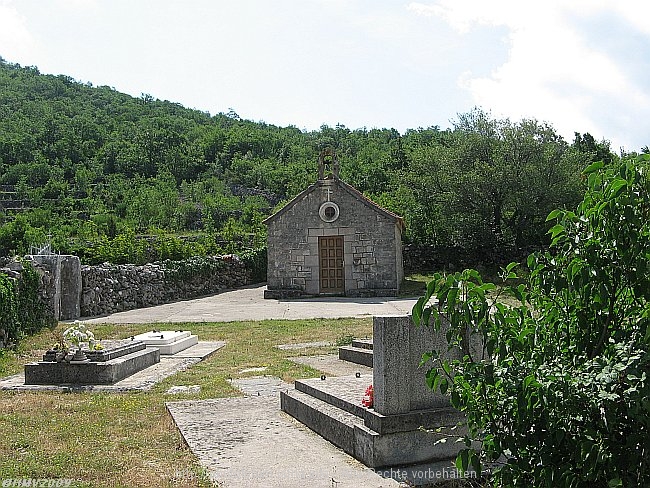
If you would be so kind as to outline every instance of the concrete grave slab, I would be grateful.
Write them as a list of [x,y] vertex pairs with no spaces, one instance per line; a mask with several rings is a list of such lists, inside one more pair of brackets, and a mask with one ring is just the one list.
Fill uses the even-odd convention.
[[147,346],[157,348],[161,355],[174,355],[198,343],[198,336],[192,335],[190,331],[157,331],[152,331],[136,335],[133,339],[144,342]]
[[54,385],[63,384],[86,385],[107,385],[114,384],[142,370],[154,365],[160,361],[160,352],[156,349],[143,349],[105,361],[76,364],[64,362],[49,362],[41,361],[25,365],[24,374],[24,380],[26,385]]
[[254,487],[311,488],[350,488],[354,487],[385,488],[401,486],[396,480],[381,477],[290,417],[279,410],[277,391],[290,388],[290,385],[272,377],[244,378],[232,381],[253,396],[196,401],[168,402],[166,406],[187,444],[209,473],[212,480],[224,488]]
[[155,364],[113,384],[101,385],[85,385],[69,384],[47,385],[26,385],[24,373],[21,373],[0,379],[0,390],[29,391],[57,391],[61,392],[80,391],[107,391],[111,392],[142,391],[151,389],[155,384],[176,373],[184,370],[214,354],[226,344],[222,341],[208,342],[206,340],[173,356],[162,356],[159,363]]

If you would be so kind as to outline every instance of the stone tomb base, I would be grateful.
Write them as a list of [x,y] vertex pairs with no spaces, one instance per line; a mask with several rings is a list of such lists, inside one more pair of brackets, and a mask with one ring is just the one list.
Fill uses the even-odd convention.
[[66,384],[89,385],[111,385],[135,373],[160,362],[160,351],[154,348],[147,348],[145,342],[133,340],[120,340],[118,341],[101,341],[105,348],[101,351],[87,351],[87,355],[91,361],[77,364],[65,362],[41,361],[25,365],[25,385],[57,385]]
[[190,347],[198,343],[198,336],[192,334],[188,331],[153,331],[137,335],[133,339],[141,341],[148,346],[159,349],[161,355],[173,355]]
[[[461,448],[461,444],[454,442],[462,433],[458,429],[451,431],[444,429],[449,435],[433,432],[439,427],[452,427],[462,419],[458,411],[450,407],[446,409],[438,408],[412,411],[405,414],[385,416],[362,406],[361,402],[366,388],[373,382],[373,376],[369,374],[355,376],[327,377],[323,380],[318,378],[295,381],[295,390],[281,391],[281,409],[303,423],[308,427],[369,467],[374,468],[406,465],[453,458]],[[446,442],[436,442],[450,436]]]

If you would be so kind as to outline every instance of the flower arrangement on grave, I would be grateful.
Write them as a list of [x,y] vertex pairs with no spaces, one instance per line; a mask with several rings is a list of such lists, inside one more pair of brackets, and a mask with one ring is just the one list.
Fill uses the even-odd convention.
[[69,349],[67,344],[66,343],[63,339],[62,337],[58,342],[53,344],[50,349],[51,350],[56,352],[67,353],[68,349]]
[[369,385],[366,389],[361,403],[364,407],[368,408],[372,408],[374,403],[374,390],[372,385]]
[[63,335],[63,339],[73,344],[80,350],[83,343],[88,343],[89,347],[94,346],[95,341],[94,334],[82,323],[78,321],[75,321],[74,325],[64,331]]
[[102,345],[95,338],[93,333],[82,323],[78,321],[75,321],[73,326],[65,330],[63,334],[63,339],[75,345],[77,349],[73,358],[73,360],[79,362],[84,361],[87,359],[82,350],[82,344],[87,343],[90,350],[99,350],[103,349]]

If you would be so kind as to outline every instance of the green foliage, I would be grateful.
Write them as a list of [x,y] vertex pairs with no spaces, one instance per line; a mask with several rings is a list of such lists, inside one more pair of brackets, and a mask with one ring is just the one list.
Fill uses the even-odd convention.
[[168,260],[164,261],[165,271],[165,279],[175,283],[192,280],[198,278],[208,279],[225,266],[222,260],[208,257],[200,257],[196,256],[185,260],[178,261]]
[[[244,120],[234,113],[212,115],[145,95],[136,99],[107,87],[94,87],[63,76],[41,75],[36,68],[0,62],[0,185],[9,185],[0,192],[0,199],[12,202],[0,228],[0,253],[23,252],[27,246],[50,235],[60,250],[76,250],[86,260],[139,259],[158,254],[158,259],[186,257],[186,251],[148,252],[152,246],[115,241],[120,236],[162,234],[177,237],[200,234],[207,253],[213,245],[229,253],[263,245],[266,229],[261,222],[280,201],[289,201],[317,178],[316,163],[320,149],[334,147],[341,163],[341,178],[405,218],[407,243],[432,247],[437,255],[459,260],[504,262],[505,255],[547,243],[545,215],[553,208],[572,208],[583,195],[578,170],[597,155],[608,154],[608,145],[580,135],[570,147],[550,126],[533,121],[494,120],[480,109],[460,116],[452,131],[432,127],[400,132],[393,129],[351,130],[341,125],[310,132]],[[25,220],[21,225],[35,236],[15,228],[4,229],[19,211]]]
[[40,276],[28,263],[23,263],[24,268],[20,280],[13,280],[0,273],[0,329],[4,329],[10,344],[17,342],[26,335],[30,335],[46,327],[56,327],[56,322],[48,311],[39,294]]
[[186,240],[161,232],[157,232],[144,236],[136,236],[133,229],[126,228],[112,239],[102,235],[98,240],[83,243],[85,244],[78,248],[70,247],[68,251],[80,256],[87,264],[96,264],[107,262],[118,264],[136,264],[141,265],[151,262],[169,260],[182,260],[194,256],[205,256],[210,250],[214,254],[218,254],[216,247],[212,246],[207,248],[200,242]]
[[558,136],[552,128],[533,120],[523,120],[515,124],[509,120],[495,120],[483,111],[476,110],[460,115],[453,132],[449,132],[439,144],[416,147],[412,157],[415,171],[406,176],[406,184],[412,188],[418,207],[414,222],[416,229],[411,231],[414,241],[432,244],[445,248],[454,248],[466,255],[482,256],[484,261],[495,261],[494,255],[516,254],[519,249],[547,244],[545,218],[553,208],[573,208],[582,197],[583,190],[580,180],[580,172],[590,159],[590,154],[582,153],[571,147]]
[[239,257],[246,265],[247,269],[251,270],[253,282],[262,282],[267,280],[267,267],[268,263],[267,254],[267,247],[260,247],[258,248],[249,250],[239,253]]
[[18,316],[18,312],[16,292],[14,281],[2,274],[0,274],[0,329],[4,329],[7,335],[15,338],[20,327]]
[[[509,308],[487,294],[495,285],[483,283],[477,271],[469,270],[449,276],[436,276],[412,312],[417,324],[426,324],[432,318],[436,327],[446,327],[449,347],[465,351],[461,360],[443,361],[436,350],[422,358],[433,363],[426,380],[432,388],[449,393],[453,405],[466,413],[469,431],[456,464],[464,469],[477,468],[486,461],[497,463],[493,478],[495,485],[555,487],[610,486],[648,486],[650,482],[650,383],[647,378],[650,365],[650,274],[650,180],[648,176],[649,156],[630,158],[615,164],[592,163],[583,173],[589,189],[576,211],[555,210],[547,217],[556,224],[550,229],[551,252],[532,254],[527,261],[530,273],[525,283],[517,280],[514,263],[503,269],[504,290],[518,300],[518,304]],[[480,453],[470,449],[472,440],[482,443]],[[427,304],[433,295],[440,301],[436,308]],[[470,347],[479,341],[484,347]]]

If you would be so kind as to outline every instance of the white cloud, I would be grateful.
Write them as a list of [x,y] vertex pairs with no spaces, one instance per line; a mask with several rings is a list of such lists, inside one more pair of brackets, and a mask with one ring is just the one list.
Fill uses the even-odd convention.
[[36,48],[36,43],[29,31],[26,25],[26,19],[12,6],[11,2],[3,1],[0,4],[0,55],[4,57],[7,61],[19,61],[32,59]]
[[74,11],[81,10],[93,10],[98,8],[97,0],[56,0],[57,8],[60,8]]
[[607,134],[602,112],[597,109],[602,98],[611,107],[614,99],[621,110],[650,110],[650,98],[642,85],[627,74],[625,59],[614,59],[594,47],[574,23],[588,16],[606,15],[621,17],[636,31],[646,35],[650,33],[650,28],[645,21],[650,15],[650,4],[636,2],[633,9],[628,2],[578,0],[572,2],[548,1],[534,5],[530,2],[512,1],[486,2],[479,0],[440,0],[433,4],[411,3],[408,8],[416,14],[441,18],[459,33],[464,34],[480,26],[505,27],[508,31],[509,55],[506,62],[492,70],[489,76],[478,77],[468,70],[459,79],[459,84],[470,92],[476,104],[491,110],[497,114],[514,118],[533,117],[551,122],[563,136],[570,138],[574,131],[590,131],[597,137],[612,138],[612,134]]

